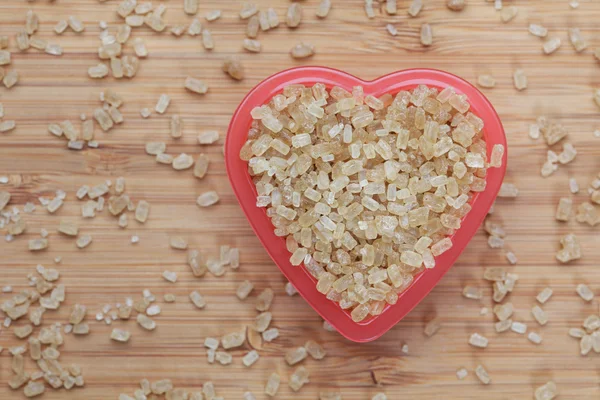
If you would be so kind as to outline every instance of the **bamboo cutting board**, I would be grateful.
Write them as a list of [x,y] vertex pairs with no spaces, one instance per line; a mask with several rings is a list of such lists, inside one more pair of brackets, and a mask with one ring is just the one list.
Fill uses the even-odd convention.
[[[304,0],[304,20],[299,28],[291,31],[284,26],[259,35],[264,51],[260,54],[241,53],[245,24],[237,15],[242,2],[202,1],[199,16],[214,8],[223,10],[223,18],[205,25],[212,30],[216,45],[214,52],[204,52],[199,37],[159,35],[146,28],[135,28],[132,38],[143,37],[150,53],[133,80],[89,80],[86,69],[97,64],[98,21],[105,20],[113,30],[121,20],[115,12],[118,1],[68,0],[44,1],[3,0],[0,5],[0,35],[11,35],[12,66],[19,71],[20,83],[11,90],[0,89],[7,119],[15,119],[18,128],[0,137],[0,176],[9,176],[10,182],[0,188],[12,193],[11,205],[38,204],[36,212],[25,216],[29,231],[11,243],[0,240],[0,284],[24,290],[27,276],[39,264],[53,266],[55,256],[63,257],[58,267],[67,290],[67,303],[57,312],[46,312],[43,323],[66,322],[70,306],[76,302],[88,306],[91,332],[86,338],[66,335],[61,357],[62,364],[79,363],[84,370],[85,389],[46,391],[45,399],[116,399],[121,392],[132,395],[141,379],[172,379],[176,386],[199,391],[204,381],[213,381],[219,396],[239,400],[247,389],[263,400],[266,378],[275,370],[283,377],[278,399],[317,399],[319,391],[340,391],[344,399],[365,400],[382,390],[391,399],[531,399],[535,388],[550,380],[556,381],[562,399],[600,399],[600,355],[579,356],[578,342],[566,334],[591,314],[600,312],[597,299],[587,304],[575,294],[575,285],[584,282],[600,295],[598,230],[573,222],[557,224],[553,217],[559,197],[572,197],[576,206],[587,199],[587,186],[600,171],[600,140],[591,134],[600,127],[600,110],[591,102],[592,88],[600,86],[600,67],[589,50],[600,46],[600,2],[583,0],[577,10],[570,9],[567,0],[514,1],[520,10],[515,20],[503,25],[491,2],[471,0],[463,13],[450,12],[441,0],[427,1],[419,18],[407,18],[408,1],[399,1],[399,15],[388,16],[378,11],[375,19],[366,19],[362,0],[335,1],[328,19],[318,20],[314,14],[318,0]],[[355,344],[322,329],[322,320],[301,298],[284,295],[284,279],[258,242],[235,199],[225,173],[221,144],[199,148],[195,137],[200,130],[217,129],[223,138],[232,112],[248,90],[266,76],[288,67],[305,64],[330,66],[369,79],[397,70],[416,67],[440,68],[475,82],[477,74],[490,73],[497,79],[497,88],[484,90],[502,118],[510,144],[507,180],[520,188],[519,198],[497,200],[493,219],[505,224],[508,246],[520,260],[511,270],[521,277],[509,299],[516,306],[516,317],[545,339],[538,347],[516,333],[495,334],[490,286],[482,280],[483,267],[507,265],[503,252],[487,248],[484,233],[477,235],[456,264],[430,295],[394,329],[372,344]],[[281,330],[280,337],[260,351],[261,358],[250,370],[240,362],[247,349],[233,351],[234,362],[231,366],[208,365],[202,343],[207,336],[220,336],[253,322],[255,295],[269,286],[276,292],[273,325]],[[78,124],[80,113],[89,116],[99,104],[99,92],[108,87],[123,95],[125,122],[107,134],[97,133],[100,148],[76,152],[67,150],[65,142],[47,133],[47,124],[69,119]],[[145,198],[151,205],[150,219],[142,226],[133,220],[125,230],[105,211],[92,220],[82,220],[75,192],[83,184],[94,185],[121,176],[127,179],[127,192],[135,202]],[[542,114],[563,121],[578,152],[576,161],[544,180],[539,172],[548,148],[526,136],[529,124]],[[191,247],[215,256],[221,243],[241,248],[241,268],[222,277],[194,278],[185,264],[185,253],[169,248],[168,237],[175,235],[187,237]],[[163,310],[154,332],[143,331],[133,320],[106,325],[93,319],[105,304],[123,303],[128,296],[138,298],[145,287],[156,295]],[[146,141],[167,141],[169,153],[207,154],[212,162],[207,177],[203,180],[158,164],[143,151]],[[286,383],[293,369],[284,363],[283,352],[312,338],[323,344],[329,355],[322,361],[305,360],[311,382],[295,395]],[[32,8],[41,19],[39,36],[64,47],[64,56],[55,57],[32,50],[17,52],[13,36],[23,25],[27,8]],[[560,235],[574,231],[582,244],[583,258],[565,267],[554,260]],[[564,43],[552,56],[542,56],[542,41],[526,32],[530,22],[543,24]],[[61,219],[79,222],[81,233],[93,235],[93,244],[79,251],[72,240],[55,232]],[[245,81],[231,82],[219,68],[224,56],[239,53],[247,70]],[[555,294],[544,307],[551,321],[544,328],[536,324],[530,313],[538,292],[550,285]],[[6,349],[0,356],[0,399],[20,399],[23,394],[9,390],[10,358]],[[55,22],[70,15],[80,17],[87,27],[83,34],[53,34]],[[58,188],[67,191],[66,204],[52,216],[37,203],[38,196],[52,196]],[[315,44],[318,53],[310,60],[297,63],[288,56],[289,49],[300,40]],[[143,120],[138,112],[144,107],[153,108],[161,92],[172,96],[168,113]],[[38,236],[42,227],[50,231],[50,250],[34,254],[26,251],[28,239]],[[183,90],[183,80],[190,75],[209,83],[210,93],[200,97]],[[591,48],[577,55],[568,41],[567,28],[579,27]],[[182,12],[182,0],[168,0],[167,23],[189,23],[192,19]],[[200,210],[194,199],[206,190],[216,190],[222,198],[218,206]],[[419,45],[419,26],[426,21],[432,25],[435,43],[428,50]],[[184,137],[176,141],[169,138],[169,118],[178,113],[184,122]],[[234,296],[236,286],[247,278],[256,285],[252,297],[243,303]],[[444,325],[437,335],[427,340],[422,333],[424,322],[436,314]],[[523,67],[529,79],[529,89],[519,93],[512,86],[512,71]],[[473,331],[488,336],[491,345],[485,350],[471,348],[466,342]],[[484,288],[483,301],[466,300],[460,294],[466,283]],[[108,339],[113,326],[132,331],[131,342],[122,345]],[[256,0],[262,9],[273,5],[283,22],[288,0]],[[203,311],[195,309],[186,297],[194,289],[203,294],[208,304]],[[488,387],[479,383],[472,372],[479,363],[485,366],[493,381]],[[9,347],[18,343],[10,328],[0,331],[0,346]],[[164,269],[177,272],[180,280],[173,285],[160,278]],[[567,178],[576,177],[582,189],[578,195],[569,194]],[[470,371],[466,380],[458,381],[454,372],[463,366]],[[384,28],[392,22],[400,33],[392,38]],[[176,294],[176,304],[161,301],[164,293]],[[133,234],[141,239],[135,246],[129,242]],[[406,342],[409,354],[400,352]],[[480,316],[482,306],[491,311]]]

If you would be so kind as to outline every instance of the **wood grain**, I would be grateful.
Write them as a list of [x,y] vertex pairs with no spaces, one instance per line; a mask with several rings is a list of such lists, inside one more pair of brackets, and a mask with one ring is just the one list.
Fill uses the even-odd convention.
[[[382,390],[392,399],[530,399],[536,387],[552,379],[558,384],[561,399],[600,399],[600,356],[579,357],[577,341],[568,337],[568,328],[578,326],[587,315],[599,312],[598,300],[586,304],[575,295],[575,284],[586,283],[599,294],[598,266],[600,239],[596,229],[574,223],[558,224],[552,217],[559,197],[569,196],[567,178],[576,176],[583,192],[572,196],[577,205],[586,199],[586,186],[600,170],[600,141],[591,134],[600,127],[599,110],[591,100],[592,88],[600,85],[600,67],[589,50],[577,55],[568,42],[567,28],[580,27],[592,50],[600,45],[600,2],[584,0],[576,11],[569,8],[567,0],[519,1],[517,19],[504,25],[490,2],[471,0],[463,13],[449,12],[442,0],[428,1],[418,19],[407,18],[408,1],[399,2],[399,15],[366,19],[362,0],[336,1],[328,18],[320,21],[314,15],[318,0],[304,0],[304,20],[297,30],[281,27],[259,35],[264,49],[261,54],[240,54],[246,68],[246,80],[232,83],[219,68],[225,55],[240,53],[246,24],[237,17],[241,2],[202,1],[199,16],[212,9],[222,9],[223,17],[209,25],[217,44],[214,52],[204,52],[199,38],[159,35],[145,28],[136,28],[132,37],[144,37],[150,52],[134,80],[89,80],[86,69],[97,63],[98,21],[106,20],[112,29],[121,21],[115,11],[118,1],[65,0],[47,1],[3,0],[0,5],[0,35],[12,35],[23,25],[27,8],[35,9],[41,20],[40,36],[63,46],[65,55],[54,57],[31,50],[20,54],[12,41],[13,64],[21,76],[19,84],[11,90],[0,89],[7,119],[16,119],[17,129],[0,137],[0,175],[8,175],[11,183],[0,188],[13,194],[12,204],[19,206],[60,189],[68,192],[67,202],[54,216],[39,208],[27,217],[28,232],[11,243],[0,240],[0,284],[23,290],[26,276],[37,264],[52,265],[55,256],[63,256],[59,266],[67,292],[66,306],[58,312],[45,314],[44,323],[65,322],[69,306],[77,302],[89,306],[92,333],[86,338],[67,336],[60,360],[81,364],[87,387],[69,392],[48,390],[44,399],[116,399],[121,392],[133,393],[140,379],[170,378],[177,386],[199,390],[203,382],[212,379],[220,396],[238,400],[249,389],[261,400],[267,376],[275,370],[283,376],[278,399],[316,399],[321,390],[341,391],[345,399],[364,400]],[[545,338],[539,347],[515,333],[495,334],[491,312],[481,317],[480,308],[492,308],[491,289],[481,278],[484,266],[507,265],[502,253],[488,248],[483,234],[477,235],[451,271],[413,313],[375,343],[356,344],[323,330],[321,318],[301,299],[284,295],[284,279],[254,236],[230,189],[224,167],[221,144],[199,148],[194,138],[201,129],[217,129],[224,135],[232,112],[249,88],[276,71],[305,63],[339,68],[368,79],[411,66],[444,69],[474,82],[481,72],[495,75],[498,87],[485,91],[502,118],[509,140],[508,179],[522,190],[517,200],[499,199],[492,217],[506,225],[508,245],[520,259],[513,271],[521,277],[510,299],[516,307],[516,317]],[[218,336],[251,323],[255,315],[254,296],[267,286],[275,289],[274,325],[281,330],[281,337],[261,350],[261,359],[250,369],[243,368],[240,358],[248,349],[234,351],[234,366],[208,365],[202,343],[206,336]],[[127,192],[136,201],[144,198],[152,204],[151,217],[144,226],[133,221],[125,231],[105,212],[93,220],[82,220],[74,193],[82,184],[96,184],[120,176],[127,177]],[[97,133],[101,148],[79,152],[67,151],[64,142],[46,133],[48,123],[89,115],[99,105],[98,94],[106,87],[123,94],[125,123],[107,134]],[[541,113],[560,120],[570,129],[570,140],[579,151],[576,161],[545,180],[538,175],[547,147],[526,137],[528,126]],[[144,287],[156,294],[175,293],[178,302],[163,306],[156,331],[145,332],[132,321],[107,326],[92,319],[102,306],[140,295]],[[168,236],[176,234],[188,237],[191,246],[215,255],[221,243],[241,248],[242,268],[221,278],[194,279],[186,266],[184,253],[168,248]],[[211,160],[209,175],[202,181],[158,164],[143,151],[145,141],[167,140],[169,153],[208,154]],[[323,343],[329,354],[322,362],[306,361],[311,383],[294,395],[286,383],[293,370],[282,361],[285,349],[303,344],[310,337]],[[560,236],[573,231],[581,240],[584,257],[570,266],[558,266],[553,257]],[[76,220],[95,240],[86,250],[77,250],[72,240],[55,233],[60,219]],[[541,40],[526,33],[529,22],[541,23],[564,43],[553,56],[542,56]],[[555,295],[544,307],[550,318],[548,326],[538,327],[529,312],[537,293],[549,284]],[[86,23],[85,33],[56,36],[51,30],[57,21],[72,14]],[[160,93],[168,93],[173,100],[167,114],[143,120],[138,113],[142,107],[153,107]],[[21,392],[12,392],[5,384],[11,374],[7,350],[0,357],[0,399],[21,399]],[[300,39],[315,44],[318,53],[307,62],[292,61],[287,52]],[[50,250],[36,255],[26,251],[27,240],[38,235],[41,228],[50,230]],[[203,79],[211,86],[208,95],[199,97],[183,90],[183,80],[189,75]],[[182,12],[182,0],[169,0],[166,18],[169,24],[189,23],[191,18]],[[207,211],[198,209],[194,197],[207,190],[218,190],[222,202]],[[176,142],[168,136],[169,117],[177,112],[183,119],[184,137]],[[436,313],[444,326],[435,337],[424,339],[422,322]],[[419,26],[426,21],[433,26],[434,46],[425,50],[418,42]],[[249,301],[239,302],[234,296],[236,286],[247,278],[257,287]],[[462,299],[460,292],[465,283],[484,287],[484,300],[479,302]],[[527,71],[529,87],[524,93],[513,90],[512,71],[518,67]],[[134,336],[128,344],[111,343],[108,336],[114,326],[130,329]],[[475,330],[491,338],[486,350],[472,349],[466,341]],[[479,384],[471,371],[481,362],[489,372],[493,382],[489,387]],[[193,290],[199,290],[209,303],[204,311],[195,310],[186,297]],[[288,0],[256,0],[261,9],[273,5],[283,22]],[[0,345],[6,347],[17,343],[9,328],[1,330]],[[177,271],[180,281],[170,285],[159,276],[166,269]],[[458,382],[454,372],[462,366],[470,370],[468,378]],[[386,23],[394,23],[400,34],[392,38],[385,30]],[[140,243],[132,246],[129,241],[132,234],[140,235]],[[401,354],[402,343],[409,344],[409,355]]]

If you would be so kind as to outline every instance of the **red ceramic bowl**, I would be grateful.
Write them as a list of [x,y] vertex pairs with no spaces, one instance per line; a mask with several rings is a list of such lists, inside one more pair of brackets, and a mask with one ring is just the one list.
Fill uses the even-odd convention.
[[239,202],[253,229],[274,262],[307,302],[344,337],[356,342],[367,342],[377,339],[396,324],[428,294],[454,263],[478,229],[495,199],[505,174],[507,150],[505,152],[502,168],[488,168],[486,189],[474,196],[471,202],[472,210],[464,219],[461,228],[452,236],[453,248],[436,258],[436,267],[425,271],[416,277],[412,285],[400,295],[397,303],[386,308],[382,314],[358,323],[352,321],[348,311],[343,310],[316,290],[316,280],[301,266],[292,266],[289,261],[290,255],[286,247],[284,238],[275,236],[274,229],[264,209],[256,207],[256,190],[248,171],[247,163],[239,158],[239,151],[247,139],[247,133],[252,120],[250,113],[253,108],[264,104],[290,84],[310,85],[319,82],[330,88],[336,85],[351,91],[353,86],[362,85],[365,93],[379,96],[389,92],[393,95],[401,90],[408,90],[422,84],[441,89],[448,86],[454,87],[456,91],[467,95],[473,112],[485,121],[484,135],[487,142],[488,159],[494,144],[506,145],[506,138],[500,119],[491,104],[480,91],[463,79],[443,71],[427,69],[414,69],[395,72],[371,81],[365,81],[341,71],[323,67],[299,67],[280,72],[264,80],[248,93],[239,106],[231,119],[225,145],[226,166],[230,181]]

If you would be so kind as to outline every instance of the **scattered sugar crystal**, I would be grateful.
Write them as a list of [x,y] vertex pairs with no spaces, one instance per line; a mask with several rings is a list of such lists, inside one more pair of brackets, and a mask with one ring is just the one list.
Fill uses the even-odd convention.
[[493,308],[494,313],[499,320],[502,321],[508,320],[512,315],[514,311],[514,307],[513,307],[512,303],[509,302],[507,303],[494,306],[494,310]]
[[528,84],[527,81],[527,77],[525,74],[524,70],[520,69],[518,69],[514,71],[513,78],[514,85],[517,90],[521,91],[527,88]]
[[276,328],[270,328],[263,332],[262,335],[263,340],[267,342],[270,342],[276,339],[279,335],[279,330]]
[[279,388],[280,384],[280,376],[276,373],[272,373],[269,377],[265,387],[265,392],[267,395],[272,397],[275,396]]
[[210,337],[206,338],[203,345],[209,349],[216,350],[219,346],[220,342],[219,339],[218,339]]
[[412,0],[408,9],[408,14],[412,17],[417,17],[421,10],[422,10],[423,4],[422,0]]
[[542,38],[547,36],[548,32],[547,28],[537,24],[530,24],[529,27],[529,31],[532,35],[537,36]]
[[236,296],[241,300],[243,300],[247,298],[252,290],[253,290],[254,286],[250,281],[246,280],[245,279],[238,287],[236,291]]
[[540,325],[544,325],[548,322],[548,318],[546,313],[537,305],[535,305],[532,309],[531,311],[534,318]]
[[543,52],[546,54],[551,54],[555,52],[561,45],[561,41],[559,38],[555,37],[546,41],[543,45]]
[[160,114],[163,114],[167,109],[170,103],[170,98],[169,96],[165,94],[161,94],[157,103],[154,110]]
[[491,248],[502,248],[504,245],[504,239],[502,238],[497,237],[493,235],[492,235],[488,237],[488,246]]
[[581,355],[584,356],[588,355],[592,349],[594,345],[592,336],[590,335],[584,335],[579,342],[579,347]]
[[490,75],[484,74],[483,75],[479,75],[477,78],[477,83],[480,87],[487,88],[491,88],[495,87],[496,83],[496,81],[494,77]]
[[568,221],[571,214],[572,210],[573,201],[569,198],[560,198],[559,201],[556,212],[555,217],[556,220],[565,222]]
[[289,296],[293,296],[298,293],[294,286],[290,283],[292,282],[287,282],[285,285],[285,290],[287,295]]
[[249,367],[251,366],[258,361],[259,357],[258,351],[254,350],[253,350],[249,352],[242,358],[242,364],[243,362],[244,366]]
[[142,293],[144,298],[147,299],[152,302],[153,301],[155,301],[155,297],[151,292],[149,289],[144,289]]
[[548,287],[546,287],[536,296],[536,300],[542,304],[546,303],[549,300],[553,293],[552,289]]
[[430,337],[434,335],[438,332],[441,327],[441,325],[437,319],[433,319],[427,323],[425,327],[424,332],[427,337]]
[[560,239],[562,249],[557,252],[556,255],[557,260],[562,263],[567,263],[574,260],[581,258],[581,249],[577,237],[573,234],[567,234]]
[[580,189],[578,184],[575,178],[570,178],[569,181],[569,189],[572,194],[574,194],[578,193]]
[[585,40],[583,38],[581,34],[581,32],[579,28],[570,28],[569,31],[569,37],[570,41],[576,52],[580,52],[587,48],[587,44]]
[[594,294],[593,292],[587,285],[583,284],[578,284],[576,288],[576,291],[579,296],[584,300],[588,302],[589,302],[594,299]]
[[303,386],[309,382],[309,373],[304,366],[299,366],[290,377],[288,383],[291,389],[295,392],[299,391]]
[[478,365],[475,370],[475,373],[480,382],[486,385],[490,383],[491,383],[491,379],[488,373],[482,365]]
[[585,319],[583,323],[583,327],[589,332],[594,331],[600,329],[600,317],[596,315],[590,315]]
[[535,140],[539,139],[540,135],[540,129],[539,125],[535,124],[531,124],[529,130],[529,137],[534,140]]
[[475,347],[484,348],[488,347],[488,339],[481,335],[477,333],[473,333],[470,338],[468,343]]
[[233,332],[228,334],[227,334],[222,337],[221,341],[223,348],[228,349],[232,348],[239,347],[244,344],[245,338],[245,332]]
[[517,257],[516,256],[513,252],[510,251],[506,253],[506,255],[507,261],[512,265],[516,265],[518,261]]
[[533,332],[529,332],[528,337],[528,339],[532,342],[536,344],[540,344],[542,341],[542,337],[537,333]]
[[569,336],[576,338],[581,338],[586,335],[586,333],[583,329],[579,328],[571,328],[569,331]]
[[291,366],[296,364],[300,362],[306,358],[308,353],[304,347],[299,347],[288,350],[287,353],[286,351],[285,358],[286,362]]
[[129,341],[131,334],[127,331],[120,329],[116,329],[115,327],[112,332],[110,337],[114,340],[120,342],[125,342]]
[[565,143],[563,146],[563,150],[558,156],[558,161],[562,164],[567,164],[571,162],[576,158],[577,152],[576,150],[571,143]]
[[149,316],[153,316],[157,315],[161,313],[161,309],[159,305],[155,304],[153,304],[146,309],[146,314]]
[[421,44],[424,46],[431,46],[433,42],[433,38],[431,25],[430,25],[426,23],[421,25],[420,38]]
[[168,282],[175,283],[177,280],[177,274],[174,272],[166,270],[167,271],[164,271],[162,275],[164,279],[168,281]]
[[517,197],[517,196],[519,192],[518,188],[513,184],[511,183],[503,182],[501,186],[500,190],[498,194],[499,197]]
[[469,299],[474,299],[478,300],[482,298],[483,294],[481,289],[476,287],[470,286],[465,286],[462,293],[464,297],[468,298]]
[[501,15],[501,20],[506,23],[510,21],[516,17],[518,13],[518,8],[515,6],[511,6],[502,8],[500,13]]
[[386,27],[386,29],[390,35],[395,36],[397,36],[398,32],[394,25],[392,24],[387,24]]
[[196,202],[198,206],[203,207],[207,207],[211,206],[215,204],[219,201],[219,195],[214,191],[210,191],[204,193],[199,196],[198,197]]
[[513,322],[510,329],[514,332],[516,333],[523,334],[527,331],[527,325],[523,323],[514,321]]
[[558,391],[555,382],[550,381],[545,384],[537,388],[534,393],[535,400],[552,400],[558,395]]

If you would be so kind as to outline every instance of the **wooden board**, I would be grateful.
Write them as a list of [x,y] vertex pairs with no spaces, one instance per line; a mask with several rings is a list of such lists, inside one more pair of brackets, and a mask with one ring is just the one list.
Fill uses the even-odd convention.
[[[12,43],[13,65],[20,74],[20,83],[11,90],[0,89],[7,119],[17,120],[17,129],[0,137],[0,176],[9,175],[10,183],[0,188],[12,192],[12,205],[21,206],[60,189],[67,191],[67,203],[53,216],[40,208],[26,217],[29,232],[11,243],[0,240],[0,284],[26,288],[26,276],[38,263],[51,266],[55,257],[61,256],[60,270],[67,289],[66,307],[44,315],[45,324],[66,321],[69,306],[76,303],[87,305],[92,333],[86,338],[67,336],[61,351],[63,364],[78,363],[84,368],[86,389],[47,391],[45,399],[116,399],[121,392],[132,394],[141,379],[171,378],[178,387],[199,390],[203,382],[213,380],[219,395],[238,400],[247,389],[266,400],[262,387],[273,370],[283,375],[278,399],[316,399],[320,390],[340,391],[346,399],[365,400],[382,390],[392,399],[530,399],[535,388],[552,379],[558,384],[561,399],[599,399],[600,356],[579,357],[577,341],[567,336],[568,328],[579,326],[586,316],[599,311],[597,300],[585,304],[575,293],[576,283],[587,283],[599,295],[598,264],[600,243],[598,230],[572,222],[559,224],[552,218],[560,196],[572,197],[577,205],[586,199],[586,187],[600,170],[600,140],[591,133],[600,128],[599,109],[591,102],[592,88],[600,86],[600,67],[589,50],[577,55],[568,41],[567,28],[580,27],[591,48],[600,47],[600,2],[585,0],[573,11],[566,0],[520,1],[517,19],[504,25],[491,3],[473,0],[462,14],[448,11],[441,0],[427,1],[419,18],[407,18],[408,1],[399,1],[399,15],[366,19],[362,0],[336,1],[326,21],[315,18],[316,0],[306,1],[303,25],[292,31],[283,26],[259,36],[265,50],[259,55],[240,52],[246,24],[236,16],[241,2],[202,1],[199,16],[212,9],[221,8],[224,17],[209,25],[217,44],[214,52],[204,52],[199,38],[158,35],[145,28],[136,28],[132,37],[143,37],[150,51],[134,80],[89,80],[86,68],[97,64],[98,21],[105,20],[112,29],[121,21],[115,12],[117,1],[62,0],[42,1],[3,0],[0,5],[0,35],[13,35],[24,23],[26,9],[33,8],[42,20],[39,36],[63,46],[65,55],[56,58],[33,50],[20,54]],[[517,200],[498,200],[493,218],[503,223],[508,233],[507,246],[517,254],[520,263],[511,269],[521,277],[510,299],[516,308],[516,317],[545,338],[538,347],[516,333],[495,334],[492,314],[480,315],[481,307],[493,308],[490,286],[481,280],[484,266],[506,266],[503,252],[489,249],[481,232],[434,291],[394,329],[372,344],[355,344],[322,329],[322,320],[301,298],[284,295],[284,279],[256,239],[238,206],[225,175],[221,144],[199,148],[194,137],[202,129],[218,129],[223,137],[232,112],[249,88],[274,72],[302,63],[335,67],[368,79],[400,69],[419,67],[441,68],[474,82],[478,74],[491,73],[497,78],[497,88],[485,91],[503,119],[509,142],[508,179],[521,189]],[[233,351],[233,366],[208,365],[202,344],[205,337],[221,335],[253,322],[255,295],[268,286],[275,290],[274,325],[280,329],[281,337],[265,347],[257,364],[246,370],[240,362],[247,349]],[[124,123],[107,134],[98,133],[100,148],[76,152],[65,149],[65,142],[47,134],[47,123],[70,119],[76,123],[82,113],[90,117],[103,88],[113,88],[124,96]],[[127,191],[135,202],[144,198],[152,204],[151,217],[144,226],[132,221],[125,231],[105,212],[92,220],[80,219],[80,204],[73,194],[82,184],[92,185],[121,176],[127,178]],[[570,132],[569,140],[579,151],[576,161],[545,180],[538,174],[548,148],[527,138],[528,125],[542,114],[561,120]],[[148,288],[160,298],[167,292],[177,295],[177,303],[164,305],[155,332],[142,331],[133,320],[108,326],[93,319],[104,304],[123,303],[127,296],[139,297],[143,288]],[[185,253],[168,248],[170,235],[187,236],[190,246],[215,255],[220,244],[240,247],[242,263],[240,270],[221,277],[194,278],[185,264]],[[158,164],[143,151],[145,141],[166,140],[170,153],[208,154],[211,160],[209,175],[202,181]],[[283,362],[284,351],[311,338],[323,343],[329,355],[322,361],[307,360],[304,364],[310,372],[310,384],[294,395],[286,383],[293,370]],[[553,258],[561,235],[574,231],[581,240],[584,257],[570,266],[559,266]],[[77,250],[72,240],[55,233],[60,219],[75,221],[95,240],[86,250]],[[553,56],[541,55],[541,40],[526,33],[529,22],[541,23],[564,43]],[[537,293],[549,285],[555,294],[545,307],[551,321],[545,327],[537,326],[530,313]],[[240,53],[246,69],[246,80],[232,83],[219,69],[223,56]],[[75,14],[86,23],[86,33],[57,36],[51,31],[57,20]],[[318,54],[308,61],[296,62],[287,55],[290,47],[301,40],[315,44]],[[0,357],[0,399],[22,398],[6,386],[11,372],[7,350]],[[153,108],[160,93],[168,93],[172,100],[168,113],[143,120],[138,113],[144,107]],[[50,231],[50,250],[35,254],[26,251],[27,240],[38,235],[42,227]],[[205,80],[211,87],[207,96],[197,96],[183,90],[183,81],[188,74]],[[204,211],[195,206],[196,195],[211,189],[218,191],[222,201],[215,207]],[[169,24],[191,22],[183,12],[181,0],[169,0],[166,18]],[[169,117],[176,113],[183,117],[184,137],[176,142],[168,137]],[[234,298],[235,287],[246,278],[255,284],[254,296],[243,303]],[[436,336],[426,340],[422,333],[424,321],[437,314],[444,326]],[[418,39],[421,23],[431,22],[435,39],[432,48],[421,48]],[[529,77],[529,89],[519,93],[512,87],[512,71],[522,67]],[[483,301],[464,300],[459,293],[467,283],[485,288]],[[117,344],[108,339],[112,327],[122,327],[134,333],[129,344]],[[476,330],[491,339],[486,350],[472,349],[466,340]],[[487,387],[478,383],[472,372],[480,362],[487,368],[494,382]],[[186,297],[192,289],[202,292],[208,304],[204,311],[195,310]],[[256,0],[261,9],[273,4],[282,21],[289,1]],[[0,346],[8,347],[18,343],[8,328],[0,333]],[[569,195],[567,178],[576,177],[583,190],[577,195]],[[168,284],[159,276],[166,269],[179,273],[178,283]],[[463,366],[471,372],[465,380],[457,381],[455,371]],[[384,28],[393,22],[400,34],[391,38]],[[140,244],[131,245],[130,236],[139,234]],[[409,344],[409,355],[400,352],[403,343]]]

